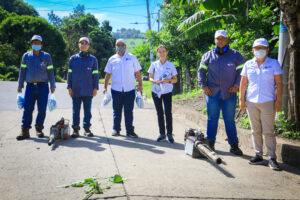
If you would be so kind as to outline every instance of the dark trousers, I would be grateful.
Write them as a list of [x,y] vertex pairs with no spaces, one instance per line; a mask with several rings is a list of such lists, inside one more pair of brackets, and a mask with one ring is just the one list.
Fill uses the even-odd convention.
[[113,129],[117,131],[121,131],[121,125],[122,111],[124,106],[124,112],[126,131],[128,133],[132,133],[134,132],[133,119],[133,112],[135,96],[135,90],[134,90],[127,92],[119,92],[112,89],[111,92],[112,96],[113,114]]
[[[163,94],[162,93],[161,98],[158,98],[157,94],[153,92],[152,91],[152,96],[155,106],[157,113],[159,128],[160,133],[161,135],[165,135],[165,124],[164,115],[165,113],[166,122],[167,134],[172,134],[173,129],[172,124],[172,93]],[[163,107],[164,104],[164,109]]]
[[27,84],[26,86],[25,95],[24,110],[22,120],[22,126],[25,128],[31,128],[32,119],[32,115],[35,105],[36,100],[37,102],[38,114],[36,119],[36,123],[35,126],[39,126],[43,128],[44,121],[46,116],[47,103],[48,99],[49,89],[48,83],[45,83],[41,84]]
[[83,103],[84,114],[83,123],[83,128],[90,128],[91,124],[90,121],[92,117],[91,111],[92,97],[93,96],[86,96],[82,97],[74,97],[72,98],[73,106],[73,122],[72,126],[74,129],[78,129],[80,128],[79,123],[80,125],[80,114],[81,104]]

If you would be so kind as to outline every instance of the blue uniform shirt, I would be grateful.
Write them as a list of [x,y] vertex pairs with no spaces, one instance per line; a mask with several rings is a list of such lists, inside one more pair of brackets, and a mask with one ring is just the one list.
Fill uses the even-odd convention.
[[200,66],[198,70],[198,77],[200,87],[208,86],[211,90],[214,97],[219,91],[221,91],[221,96],[223,100],[230,98],[231,94],[229,93],[229,89],[234,86],[239,87],[241,77],[240,75],[243,65],[245,61],[242,55],[238,51],[229,48],[228,51],[223,54],[219,54],[214,48],[203,55]]
[[50,86],[51,88],[55,88],[55,83],[54,70],[52,61],[51,56],[47,52],[41,51],[39,55],[37,57],[32,50],[23,55],[20,70],[18,84],[20,89],[24,87],[24,81],[28,82],[26,83],[46,82],[50,81]]
[[82,57],[79,53],[77,54],[72,56],[69,61],[68,72],[68,84],[67,88],[71,88],[73,93],[73,97],[90,96],[92,96],[93,89],[99,89],[99,80],[98,61],[96,57],[87,53],[87,55]]
[[255,103],[263,103],[271,101],[273,101],[276,99],[275,94],[275,84],[274,75],[278,75],[282,74],[282,70],[278,61],[274,59],[267,57],[263,64],[262,64],[259,68],[255,58],[252,59],[246,62],[243,69],[241,73],[241,76],[243,76],[247,77],[248,81],[247,96],[247,101],[249,101]]

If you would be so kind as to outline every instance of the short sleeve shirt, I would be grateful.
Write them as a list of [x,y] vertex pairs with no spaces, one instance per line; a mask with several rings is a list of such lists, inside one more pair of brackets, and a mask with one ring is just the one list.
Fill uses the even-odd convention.
[[122,92],[122,91],[127,92],[135,89],[135,72],[140,71],[141,67],[135,55],[125,52],[124,56],[119,56],[121,55],[116,54],[111,57],[110,58],[105,68],[105,72],[111,74],[111,80],[112,82],[111,87],[112,89],[117,91]]
[[253,59],[252,59],[246,62],[243,69],[241,73],[241,76],[243,76],[247,77],[248,81],[247,96],[247,101],[249,101],[255,103],[262,103],[272,101],[276,100],[275,99],[275,84],[274,75],[277,75],[282,74],[282,70],[278,61],[274,59],[267,57],[263,64],[259,67],[254,57]]
[[[170,79],[174,76],[177,75],[177,71],[175,66],[172,62],[166,61],[164,65],[159,60],[152,63],[148,71],[148,73],[154,74],[153,75],[153,79],[156,80],[161,80],[165,78]],[[172,92],[173,88],[173,84],[171,83],[162,83],[164,84],[160,84],[161,88],[161,94],[164,94]],[[158,93],[155,88],[155,85],[157,84],[153,84],[152,91],[157,94]]]

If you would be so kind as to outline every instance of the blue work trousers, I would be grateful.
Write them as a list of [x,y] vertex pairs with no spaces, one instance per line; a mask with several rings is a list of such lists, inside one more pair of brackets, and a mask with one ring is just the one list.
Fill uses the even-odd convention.
[[210,96],[206,95],[207,111],[208,116],[207,129],[207,139],[216,140],[216,136],[218,127],[218,122],[220,114],[220,110],[222,109],[222,113],[225,125],[226,133],[228,137],[228,143],[231,145],[236,142],[238,142],[236,127],[235,122],[235,113],[237,100],[237,96],[234,92],[229,99],[223,100],[221,96],[221,92],[219,92],[214,96]]
[[72,128],[75,129],[80,129],[80,125],[79,127],[80,121],[80,114],[81,104],[83,104],[84,113],[83,124],[83,128],[85,129],[89,129],[91,125],[90,121],[92,117],[91,110],[92,100],[92,96],[83,96],[81,97],[74,97],[72,98],[73,106],[73,119]]
[[46,115],[47,104],[48,100],[49,88],[48,83],[34,83],[36,84],[31,83],[27,83],[26,87],[25,94],[24,110],[22,120],[22,127],[27,128],[31,128],[32,118],[32,114],[35,106],[35,102],[37,102],[37,106],[38,112],[36,120],[35,126],[40,126],[38,127],[44,128],[43,126]]

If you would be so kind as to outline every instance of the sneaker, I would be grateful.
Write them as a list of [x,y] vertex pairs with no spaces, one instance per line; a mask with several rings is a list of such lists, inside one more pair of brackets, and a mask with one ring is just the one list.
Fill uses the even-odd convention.
[[76,138],[79,137],[79,129],[73,129],[73,134],[71,136],[72,138]]
[[167,134],[167,138],[169,143],[174,143],[174,139],[172,135],[173,134]]
[[37,126],[35,127],[36,129],[36,134],[38,138],[43,138],[44,137],[44,133],[42,131],[43,128],[41,126]]
[[249,160],[249,164],[254,165],[262,165],[263,164],[263,160],[262,156],[256,155],[254,157]]
[[120,136],[120,131],[113,130],[112,135],[113,136]]
[[164,141],[166,140],[166,135],[161,134],[157,139],[157,142]]
[[231,144],[230,152],[238,156],[242,156],[243,154],[243,153],[239,147],[238,146],[238,142],[235,142],[232,146]]
[[279,171],[280,169],[279,165],[276,160],[275,158],[271,158],[269,161],[268,165],[272,170],[276,170]]
[[21,127],[21,131],[20,135],[16,137],[17,140],[20,141],[18,140],[23,140],[29,138],[30,138],[29,128],[27,128]]
[[88,137],[93,137],[94,135],[90,130],[89,128],[85,128],[85,130],[84,135]]
[[133,132],[131,133],[127,133],[127,137],[134,138],[138,138],[138,135]]

